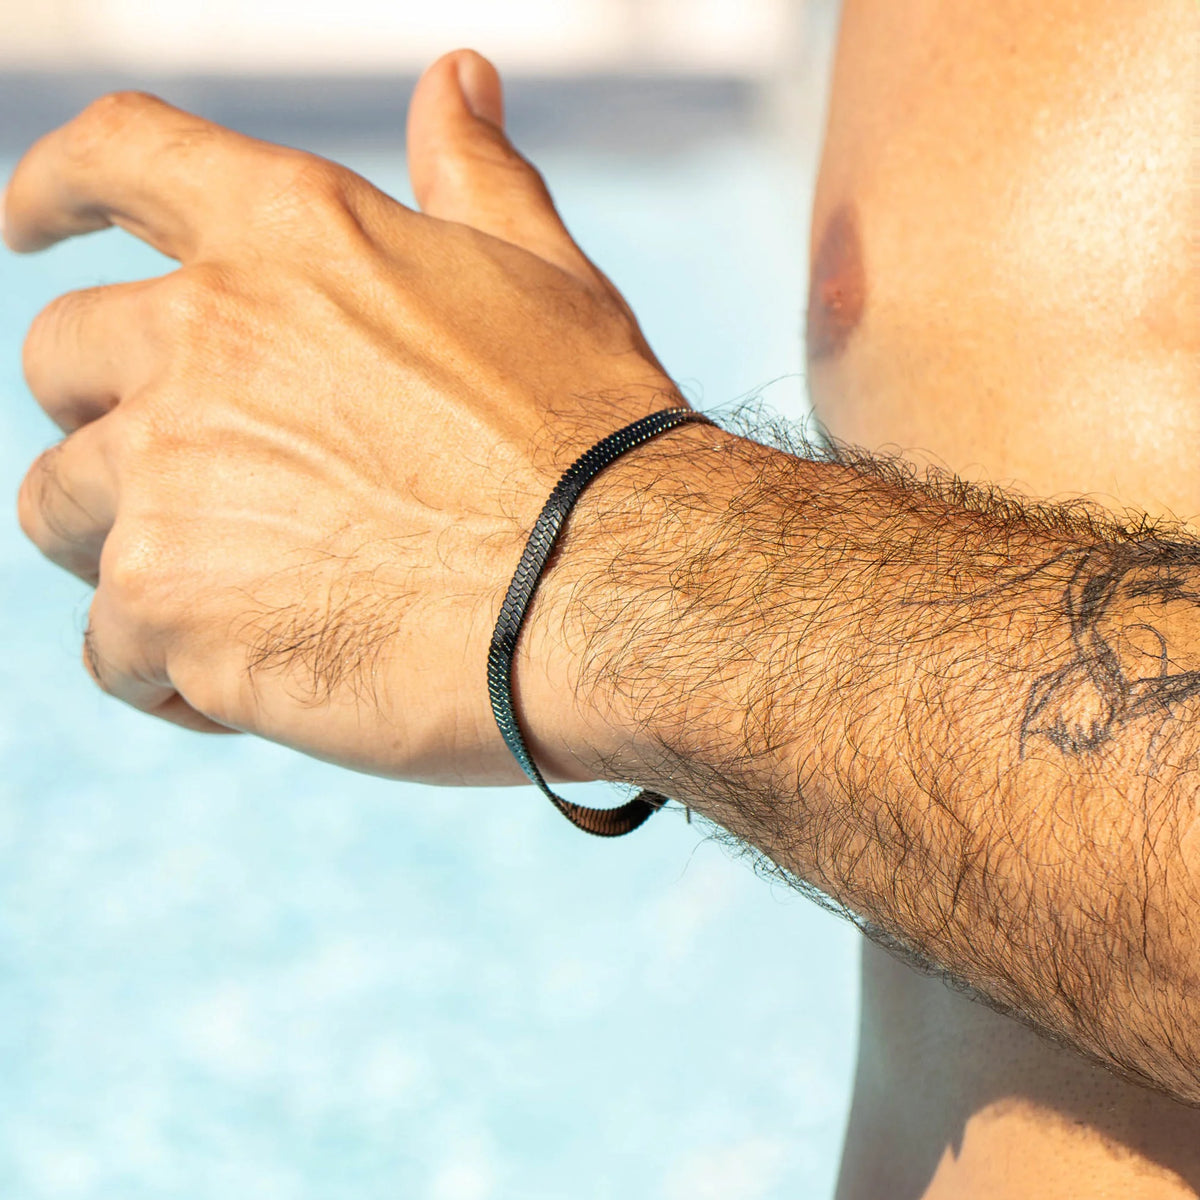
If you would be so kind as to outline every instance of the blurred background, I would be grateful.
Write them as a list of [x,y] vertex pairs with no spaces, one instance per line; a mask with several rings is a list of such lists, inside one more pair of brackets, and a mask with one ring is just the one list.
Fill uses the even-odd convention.
[[404,0],[37,0],[36,4],[0,1],[0,64],[5,89],[0,135],[8,145],[28,140],[61,112],[70,112],[101,88],[124,85],[158,87],[267,127],[362,141],[396,134],[395,118],[412,81],[436,56],[463,43],[484,49],[509,77],[530,82],[518,90],[524,122],[561,139],[609,140],[632,149],[647,138],[661,145],[773,121],[803,135],[819,125],[828,45],[836,18],[836,0],[509,0],[446,0],[426,5]]
[[[857,934],[793,894],[765,881],[675,814],[662,814],[632,838],[608,844],[579,835],[532,789],[442,791],[353,776],[251,739],[204,740],[129,711],[95,692],[77,662],[88,591],[42,562],[18,532],[12,504],[0,508],[0,1090],[0,1198],[253,1198],[257,1200],[777,1200],[831,1196],[855,1050]],[[109,88],[134,85],[245,131],[331,155],[407,202],[403,139],[406,100],[419,70],[443,51],[468,44],[491,56],[506,76],[513,139],[542,168],[570,228],[630,300],[660,358],[701,408],[755,396],[796,420],[805,416],[802,343],[808,217],[837,11],[832,0],[446,0],[427,5],[401,0],[0,0],[0,180],[31,140]],[[33,314],[63,290],[169,271],[173,265],[116,231],[24,258],[0,256],[0,490],[13,497],[30,460],[57,435],[23,388],[19,347]],[[610,804],[604,789],[582,788],[576,798]]]
[[9,5],[1,26],[6,61],[59,68],[84,62],[125,65],[135,69],[266,70],[294,73],[314,70],[351,71],[370,65],[386,71],[420,67],[458,34],[483,43],[512,70],[567,76],[581,69],[619,71],[631,68],[682,72],[755,73],[780,64],[781,42],[797,35],[804,22],[803,5],[781,0],[513,0],[500,6],[487,0],[448,0],[426,6],[377,0],[342,0],[336,5],[310,0],[40,0],[37,5]]

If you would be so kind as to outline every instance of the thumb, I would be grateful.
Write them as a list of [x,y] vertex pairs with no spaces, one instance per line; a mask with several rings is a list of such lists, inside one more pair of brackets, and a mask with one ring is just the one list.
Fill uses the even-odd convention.
[[411,184],[420,209],[432,217],[458,222],[517,245],[588,281],[599,280],[598,274],[567,232],[539,173],[512,146],[503,129],[503,99],[499,74],[489,61],[471,50],[449,53],[427,69],[415,89],[408,113],[408,155]]

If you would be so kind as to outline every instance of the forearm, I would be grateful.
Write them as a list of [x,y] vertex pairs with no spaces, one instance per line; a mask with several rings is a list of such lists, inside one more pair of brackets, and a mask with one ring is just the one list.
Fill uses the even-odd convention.
[[1191,543],[1132,538],[1061,510],[1038,510],[921,486],[873,466],[813,462],[712,431],[677,433],[636,456],[584,501],[549,588],[558,631],[574,651],[575,688],[593,715],[584,757],[596,774],[658,788],[690,805],[877,930],[1050,1033],[1183,1099],[1200,1102],[1200,1036],[1191,949],[1200,902],[1186,837],[1196,814],[1195,762],[1200,663],[1197,611],[1200,549]]
[[[239,137],[142,95],[109,96],[30,149],[6,186],[4,238],[19,250],[119,223],[183,264],[158,280],[64,295],[38,315],[23,352],[31,392],[68,436],[32,463],[17,500],[21,526],[51,560],[94,584],[83,658],[101,688],[135,706],[192,728],[249,730],[327,760],[393,777],[442,782],[509,783],[520,773],[496,728],[483,679],[491,627],[531,523],[566,463],[603,434],[678,400],[625,303],[569,237],[540,180],[504,137],[498,79],[484,60],[464,53],[434,64],[414,97],[409,142],[418,215],[336,165]],[[1083,1049],[1197,1102],[1200,1025],[1193,1002],[1195,698],[1200,688],[1196,546],[1129,539],[1075,522],[935,494],[866,466],[816,464],[702,427],[686,427],[632,453],[588,486],[532,610],[516,667],[516,696],[535,754],[553,770],[649,784],[686,801],[891,937]]]

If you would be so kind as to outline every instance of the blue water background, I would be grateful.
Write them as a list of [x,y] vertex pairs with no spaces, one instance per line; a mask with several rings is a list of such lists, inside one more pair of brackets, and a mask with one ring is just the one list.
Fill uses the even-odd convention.
[[[443,791],[358,777],[249,738],[207,740],[138,714],[97,693],[77,662],[89,593],[24,542],[10,502],[0,509],[0,1199],[212,1200],[820,1200],[831,1193],[849,1093],[857,1002],[855,933],[780,886],[768,884],[676,816],[662,816],[631,838],[607,844],[578,834],[531,789]],[[765,397],[792,416],[803,415],[800,342],[806,212],[804,175],[774,143],[761,139],[690,147],[658,160],[556,153],[540,159],[570,226],[630,299],[659,355],[697,403],[717,405],[780,377]],[[65,289],[159,273],[170,265],[125,235],[111,231],[30,258],[0,257],[0,493],[12,498],[30,459],[56,436],[23,387],[19,361],[22,334],[37,309]],[[350,160],[396,196],[408,193],[398,152]]]

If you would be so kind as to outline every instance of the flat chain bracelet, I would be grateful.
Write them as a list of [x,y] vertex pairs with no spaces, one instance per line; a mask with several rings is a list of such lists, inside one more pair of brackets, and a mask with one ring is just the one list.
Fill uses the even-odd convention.
[[571,510],[586,486],[613,460],[671,428],[690,422],[714,423],[707,417],[689,408],[680,407],[658,411],[612,433],[586,451],[563,474],[537,518],[499,613],[488,654],[487,683],[492,709],[502,737],[527,776],[574,825],[596,836],[612,837],[631,832],[668,801],[660,794],[645,790],[617,808],[597,809],[576,804],[553,793],[531,757],[515,713],[512,694],[512,670],[519,634],[542,573]]

